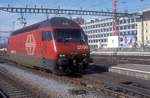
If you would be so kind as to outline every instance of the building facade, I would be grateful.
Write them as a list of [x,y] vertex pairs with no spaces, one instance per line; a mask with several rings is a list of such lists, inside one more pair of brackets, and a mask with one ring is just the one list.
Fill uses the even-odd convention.
[[[81,25],[81,26],[87,35],[88,37],[88,41],[91,49],[99,48],[103,47],[107,47],[108,41],[108,37],[112,36],[112,18],[106,18],[108,19],[104,19],[98,20],[99,19],[93,20],[89,21],[91,22],[86,22],[85,24]],[[137,30],[136,17],[133,17],[129,18],[122,18],[118,19],[118,26],[117,26],[119,33],[119,47],[133,47],[135,44],[137,34]]]
[[142,12],[143,16],[143,20],[140,16],[137,20],[137,43],[139,47],[144,46],[150,46],[150,8],[149,10],[145,10]]

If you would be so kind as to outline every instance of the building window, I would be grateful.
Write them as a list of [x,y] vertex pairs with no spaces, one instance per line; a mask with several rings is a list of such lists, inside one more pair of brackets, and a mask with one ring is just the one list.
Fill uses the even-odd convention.
[[128,25],[128,29],[130,29],[130,25]]
[[123,40],[123,38],[120,38],[121,43]]
[[112,22],[111,21],[110,26],[112,26]]
[[122,20],[120,20],[120,24],[122,24]]
[[122,20],[125,22],[123,23],[126,23],[126,19]]
[[104,33],[106,31],[105,27],[104,29]]
[[147,27],[146,29],[146,33],[148,33]]
[[137,33],[137,31],[135,31],[135,36]]
[[96,28],[98,28],[98,25],[96,25]]
[[99,35],[96,35],[96,39],[98,36]]
[[135,29],[135,25],[132,25],[132,29]]
[[130,19],[128,19],[128,23],[130,23]]
[[110,31],[112,31],[112,28],[110,28]]
[[98,40],[96,40],[96,43],[98,43]]
[[105,26],[106,26],[105,22],[104,25]]
[[119,30],[119,27],[117,25],[117,30]]
[[109,36],[109,33],[106,35]]
[[103,42],[106,42],[108,40],[104,39]]
[[130,35],[130,31],[129,30],[127,34]]
[[146,25],[147,27],[147,22]]
[[120,30],[124,29],[122,28],[124,27],[120,26]]
[[134,18],[130,21],[135,22],[135,19]]
[[146,36],[146,40],[148,40],[148,36]]
[[120,35],[122,35],[122,32],[120,32]]
[[134,31],[132,31],[132,35],[135,35],[137,33]]
[[92,38],[92,34],[91,36],[88,37],[91,38]]
[[126,26],[124,26],[124,29],[126,29]]
[[126,32],[122,32],[124,33],[125,36],[126,34]]
[[107,33],[109,30],[109,28],[107,28]]

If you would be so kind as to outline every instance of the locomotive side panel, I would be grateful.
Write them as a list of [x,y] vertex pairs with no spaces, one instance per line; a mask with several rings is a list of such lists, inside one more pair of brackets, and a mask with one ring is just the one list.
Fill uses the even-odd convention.
[[15,36],[11,36],[9,39],[9,47],[8,45],[10,59],[12,59],[12,60],[20,63],[24,65],[28,65],[30,66],[34,65],[36,66],[40,66],[40,60],[42,55],[41,50],[41,37],[39,35],[42,33],[35,31],[37,32],[32,32],[20,34]]

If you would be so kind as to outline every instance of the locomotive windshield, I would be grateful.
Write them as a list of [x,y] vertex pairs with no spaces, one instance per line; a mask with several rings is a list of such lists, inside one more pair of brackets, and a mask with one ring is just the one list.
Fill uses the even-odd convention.
[[85,41],[85,37],[83,33],[84,32],[79,29],[57,29],[55,30],[54,31],[55,40],[56,40],[60,42],[81,42]]

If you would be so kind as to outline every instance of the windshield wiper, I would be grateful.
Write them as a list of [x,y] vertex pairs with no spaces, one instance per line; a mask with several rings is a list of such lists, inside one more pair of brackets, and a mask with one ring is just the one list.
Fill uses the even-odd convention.
[[64,42],[71,41],[72,41],[72,38],[64,38]]
[[63,38],[66,40],[72,40],[72,38]]

